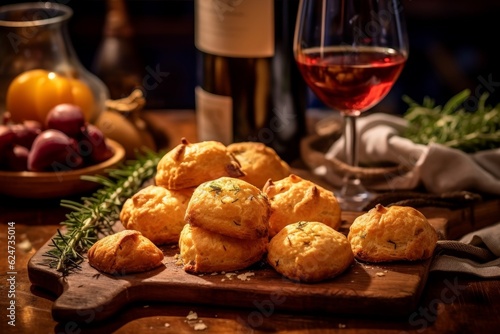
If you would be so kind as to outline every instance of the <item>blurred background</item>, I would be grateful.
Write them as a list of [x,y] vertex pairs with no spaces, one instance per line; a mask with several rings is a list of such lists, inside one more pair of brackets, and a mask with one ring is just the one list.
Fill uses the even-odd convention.
[[[500,53],[497,48],[500,41],[498,19],[500,15],[500,1],[476,0],[443,0],[439,1],[425,0],[404,0],[410,43],[410,58],[394,88],[376,110],[392,113],[403,113],[408,106],[401,99],[404,94],[419,102],[427,95],[442,104],[455,94],[467,88],[471,89],[473,95],[477,96],[486,91],[490,92],[489,104],[500,103]],[[194,46],[194,0],[124,0],[132,34],[128,35],[128,42],[135,54],[133,60],[126,63],[141,78],[161,72],[159,84],[146,93],[146,109],[195,109],[194,90],[198,79],[197,52]],[[74,9],[74,15],[69,24],[69,32],[75,50],[82,64],[88,69],[95,73],[100,49],[105,41],[104,36],[107,7],[106,0],[58,0]],[[309,105],[322,107],[314,97],[310,96]],[[23,1],[2,0],[2,4],[18,3]],[[121,57],[118,51],[115,57]]]

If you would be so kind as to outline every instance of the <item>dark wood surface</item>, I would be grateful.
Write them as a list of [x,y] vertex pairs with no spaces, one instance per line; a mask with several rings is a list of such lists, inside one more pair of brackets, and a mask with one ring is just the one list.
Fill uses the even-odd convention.
[[[215,305],[211,303],[212,294],[198,295],[199,303],[147,301],[135,301],[102,322],[96,321],[97,314],[103,309],[97,308],[83,312],[79,315],[81,324],[67,318],[59,322],[55,320],[52,311],[60,291],[51,292],[31,283],[28,274],[28,264],[31,258],[51,239],[68,211],[61,207],[58,200],[20,200],[3,196],[0,200],[0,281],[0,333],[7,333],[167,333],[194,333],[195,321],[186,318],[191,311],[196,312],[201,323],[206,325],[205,333],[351,333],[489,333],[496,332],[500,324],[500,281],[493,279],[481,279],[474,276],[452,273],[430,273],[420,298],[410,314],[397,315],[381,306],[377,315],[350,314],[346,315],[305,310],[293,311],[279,310],[270,300],[254,303],[250,308],[239,308],[228,305]],[[192,141],[196,140],[192,112],[154,115],[155,121],[164,128],[170,138],[185,136]],[[7,244],[9,235],[15,235],[15,260],[11,269]],[[15,327],[9,325],[9,314],[15,315]],[[104,289],[91,297],[97,299],[106,293]],[[7,310],[13,302],[15,306],[15,313]],[[9,231],[9,222],[15,227]],[[9,284],[14,280],[15,286]]]

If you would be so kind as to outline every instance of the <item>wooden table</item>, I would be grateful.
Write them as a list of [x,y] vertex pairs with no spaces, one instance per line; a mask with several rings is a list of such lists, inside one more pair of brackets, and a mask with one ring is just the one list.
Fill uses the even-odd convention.
[[[194,311],[207,327],[202,333],[338,333],[444,333],[491,333],[497,330],[500,324],[500,281],[481,279],[473,276],[450,273],[431,273],[419,304],[414,313],[404,317],[394,317],[389,314],[385,317],[351,316],[277,312],[271,308],[240,309],[219,307],[208,307],[201,304],[137,303],[132,305],[103,323],[94,323],[90,314],[86,324],[77,324],[73,322],[58,323],[53,320],[51,313],[52,302],[58,297],[31,285],[28,278],[27,265],[33,254],[53,236],[67,211],[59,205],[59,200],[25,200],[3,197],[0,201],[0,281],[0,333],[7,333],[157,333],[194,333],[193,324],[186,320],[190,311]],[[150,115],[164,129],[174,146],[181,135],[195,141],[194,115],[190,112],[170,112]],[[7,247],[8,237],[14,235],[16,246],[15,253],[9,254]],[[15,317],[15,327],[8,324],[11,312]],[[9,310],[11,304],[15,304],[15,314]],[[9,263],[8,255],[15,255],[15,259]]]

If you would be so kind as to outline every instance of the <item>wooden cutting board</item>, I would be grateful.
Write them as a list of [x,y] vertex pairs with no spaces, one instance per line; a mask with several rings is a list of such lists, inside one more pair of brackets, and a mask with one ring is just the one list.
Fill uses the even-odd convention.
[[[80,270],[62,278],[59,273],[45,265],[47,259],[44,255],[50,248],[50,240],[32,257],[28,265],[29,278],[32,284],[49,290],[58,296],[53,305],[52,312],[55,321],[86,321],[91,317],[97,321],[104,320],[134,301],[151,301],[173,303],[207,304],[248,309],[249,313],[258,312],[265,317],[276,311],[288,311],[293,312],[362,315],[407,316],[415,310],[427,278],[431,260],[376,265],[356,262],[340,276],[331,280],[313,284],[297,283],[284,278],[265,263],[259,263],[250,268],[238,272],[199,276],[186,273],[177,262],[176,255],[179,248],[170,246],[163,248],[165,256],[162,266],[152,271],[139,274],[120,276],[112,276],[98,272],[85,261]],[[359,213],[345,213],[341,231],[346,233],[352,221]]]
[[[161,267],[146,273],[123,276],[112,276],[100,273],[84,262],[80,270],[62,278],[58,272],[45,265],[47,259],[44,255],[50,248],[50,239],[31,259],[28,265],[29,278],[33,285],[49,290],[58,296],[53,305],[52,314],[56,321],[86,321],[91,317],[97,321],[106,319],[134,301],[153,301],[177,303],[208,304],[249,309],[249,314],[255,311],[266,317],[275,311],[359,315],[407,316],[415,311],[427,278],[431,260],[410,263],[406,262],[375,265],[357,262],[342,275],[331,280],[315,284],[300,284],[285,279],[266,264],[260,263],[246,270],[234,273],[198,276],[185,273],[177,263],[176,256],[179,248],[163,247],[165,258]],[[419,208],[443,239],[456,239],[469,232],[497,223],[500,217],[500,198],[493,198],[455,210],[433,207]],[[343,212],[343,222],[340,231],[347,235],[351,223],[361,212]],[[249,273],[248,280],[239,279],[237,275]],[[123,229],[119,222],[115,228]]]

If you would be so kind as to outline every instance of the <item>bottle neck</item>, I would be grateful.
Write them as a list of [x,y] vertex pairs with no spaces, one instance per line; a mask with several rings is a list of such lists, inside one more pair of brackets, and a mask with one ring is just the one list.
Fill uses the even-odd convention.
[[127,38],[132,37],[133,33],[133,29],[128,16],[126,5],[124,0],[107,0],[107,11],[105,24],[104,29],[104,35],[107,37],[118,37]]

